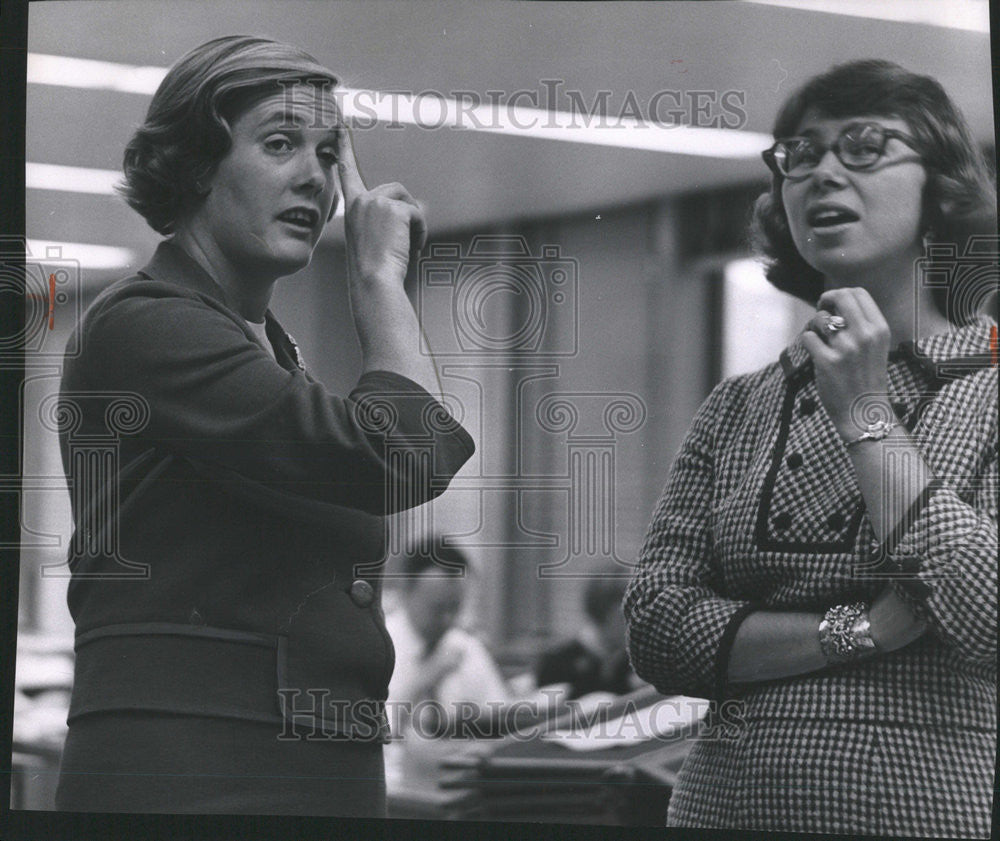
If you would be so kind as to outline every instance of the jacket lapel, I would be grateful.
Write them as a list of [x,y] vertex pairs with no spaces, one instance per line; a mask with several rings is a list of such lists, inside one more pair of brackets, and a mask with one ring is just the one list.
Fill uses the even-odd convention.
[[[257,341],[250,333],[245,321],[231,304],[225,292],[197,262],[181,248],[169,240],[164,240],[159,245],[149,263],[137,273],[149,279],[180,285],[206,296],[223,305],[231,316],[248,335],[248,341]],[[297,346],[269,309],[265,314],[266,331],[275,353],[275,360],[283,368],[290,371],[306,370]]]

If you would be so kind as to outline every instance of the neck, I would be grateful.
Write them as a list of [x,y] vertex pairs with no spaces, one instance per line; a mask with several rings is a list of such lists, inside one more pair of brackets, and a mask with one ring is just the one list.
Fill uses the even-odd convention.
[[919,255],[908,255],[893,266],[882,266],[853,273],[826,277],[824,285],[826,290],[847,287],[861,287],[868,291],[890,328],[890,347],[895,347],[902,342],[913,341],[932,335],[949,331],[951,324],[935,305],[928,286],[917,283],[914,272],[915,261]]
[[247,320],[259,323],[264,321],[276,278],[265,277],[245,267],[237,266],[226,257],[213,241],[199,236],[189,229],[182,228],[177,231],[172,240],[203,268],[224,291],[228,304]]

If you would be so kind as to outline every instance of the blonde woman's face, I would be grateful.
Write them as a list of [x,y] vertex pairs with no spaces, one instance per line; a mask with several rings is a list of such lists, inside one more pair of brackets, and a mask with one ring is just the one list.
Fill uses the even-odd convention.
[[293,273],[307,265],[338,197],[337,165],[339,121],[333,97],[305,84],[262,100],[235,119],[231,125],[232,147],[214,172],[207,197],[195,213],[193,224],[211,237],[234,266],[250,266],[257,274],[262,269],[276,277]]

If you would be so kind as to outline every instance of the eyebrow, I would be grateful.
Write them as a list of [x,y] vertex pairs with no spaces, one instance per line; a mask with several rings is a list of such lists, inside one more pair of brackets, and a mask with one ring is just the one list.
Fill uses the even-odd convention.
[[[286,109],[273,112],[258,125],[260,130],[274,126],[278,126],[290,129],[294,128],[311,127],[311,122],[304,119],[301,115]],[[339,140],[342,132],[340,124],[328,128],[322,120],[322,113],[316,121],[320,123],[316,128],[327,128],[333,140]]]

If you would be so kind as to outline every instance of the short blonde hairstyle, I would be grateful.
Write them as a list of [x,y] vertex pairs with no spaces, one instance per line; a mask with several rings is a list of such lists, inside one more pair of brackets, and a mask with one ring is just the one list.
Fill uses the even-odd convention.
[[118,189],[130,206],[146,219],[151,228],[164,235],[173,233],[179,220],[207,195],[207,183],[232,144],[231,123],[261,98],[283,91],[290,82],[302,82],[323,90],[333,90],[339,79],[309,54],[296,47],[264,38],[248,36],[226,36],[209,41],[188,52],[171,67],[153,96],[144,122],[135,132],[124,151],[124,180]]

